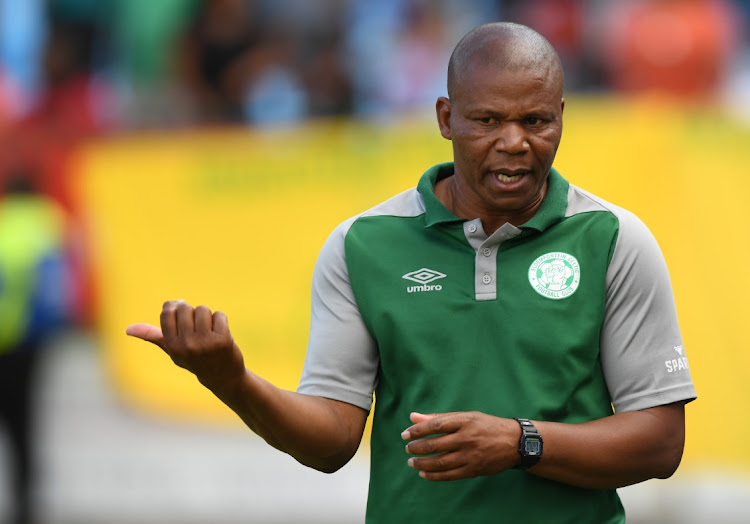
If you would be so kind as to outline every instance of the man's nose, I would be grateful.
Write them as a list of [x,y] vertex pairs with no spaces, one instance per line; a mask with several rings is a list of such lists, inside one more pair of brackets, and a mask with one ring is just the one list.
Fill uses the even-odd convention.
[[505,121],[496,130],[494,145],[496,150],[512,154],[516,154],[523,153],[529,150],[530,146],[525,129],[519,122],[509,122]]

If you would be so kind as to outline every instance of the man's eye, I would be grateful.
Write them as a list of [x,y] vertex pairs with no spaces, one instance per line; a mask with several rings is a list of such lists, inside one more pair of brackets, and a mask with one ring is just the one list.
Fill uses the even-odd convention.
[[497,120],[495,118],[491,117],[480,117],[482,118],[478,118],[478,121],[484,124],[492,124],[497,123]]
[[529,117],[525,120],[528,125],[535,126],[542,124],[544,122],[542,118],[536,117]]

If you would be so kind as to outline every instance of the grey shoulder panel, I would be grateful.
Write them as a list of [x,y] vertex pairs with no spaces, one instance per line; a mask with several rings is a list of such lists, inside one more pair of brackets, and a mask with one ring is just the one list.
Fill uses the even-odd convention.
[[568,203],[565,216],[570,217],[582,213],[596,211],[600,211],[611,212],[610,207],[615,207],[590,193],[570,184],[568,191]]
[[359,215],[364,217],[375,216],[386,216],[409,217],[419,216],[425,212],[425,207],[424,202],[421,196],[415,188],[411,188],[396,195]]
[[311,298],[311,320],[307,351],[303,371],[297,391],[301,393],[335,399],[355,405],[367,410],[371,407],[379,359],[376,344],[370,335],[359,312],[349,280],[344,253],[344,240],[347,232],[357,216],[339,225],[329,237],[321,250],[314,269]]
[[618,411],[631,411],[679,401],[690,401],[696,397],[681,336],[670,278],[665,260],[654,236],[644,223],[632,213],[578,189],[575,203],[580,209],[593,210],[599,208],[615,215],[618,222],[617,240],[607,272],[605,313],[600,340],[601,362],[614,407]]
[[339,400],[369,410],[377,380],[379,357],[377,345],[362,319],[350,282],[345,251],[345,239],[350,229],[361,217],[382,216],[417,216],[425,211],[421,197],[415,189],[410,189],[340,224],[329,237],[320,252],[313,274],[311,302],[311,322],[307,353],[298,392]]

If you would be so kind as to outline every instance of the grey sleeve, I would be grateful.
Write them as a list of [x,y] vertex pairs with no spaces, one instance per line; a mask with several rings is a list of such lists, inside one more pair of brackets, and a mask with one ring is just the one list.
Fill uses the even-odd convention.
[[358,406],[368,411],[371,407],[379,365],[379,355],[377,345],[367,329],[361,316],[350,284],[344,249],[345,235],[354,218],[338,226],[326,241],[317,260],[313,275],[310,332],[306,358],[301,379],[297,391],[301,393],[335,399]]
[[606,308],[600,340],[602,366],[613,404],[617,412],[638,410],[679,401],[689,401],[696,398],[678,323],[673,292],[665,261],[654,237],[644,224],[633,214],[616,207],[613,211],[619,220],[619,234],[607,274]]

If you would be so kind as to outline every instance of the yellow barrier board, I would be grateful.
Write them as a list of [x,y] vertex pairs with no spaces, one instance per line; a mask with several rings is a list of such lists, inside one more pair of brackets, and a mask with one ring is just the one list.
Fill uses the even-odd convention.
[[[315,122],[299,127],[262,132],[248,129],[137,135],[106,140],[89,146],[80,156],[78,195],[89,220],[100,299],[101,340],[112,382],[128,405],[156,416],[220,424],[237,423],[236,417],[185,371],[177,369],[158,348],[124,336],[125,326],[136,321],[157,324],[162,301],[178,298],[224,311],[249,368],[282,387],[294,389],[301,374],[309,325],[309,295],[313,264],[326,237],[339,222],[413,185],[428,166],[451,159],[450,143],[442,139],[431,119],[387,123]],[[565,130],[556,166],[569,181],[640,215],[657,237],[670,267],[684,339],[700,400],[688,406],[688,437],[685,461],[750,465],[750,452],[742,446],[717,446],[717,421],[729,421],[734,442],[750,442],[750,418],[741,415],[750,396],[747,376],[750,360],[744,323],[749,313],[742,276],[743,263],[750,258],[750,176],[750,129],[712,111],[680,108],[661,101],[616,101],[605,99],[570,99],[565,109]]]

